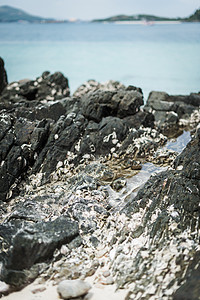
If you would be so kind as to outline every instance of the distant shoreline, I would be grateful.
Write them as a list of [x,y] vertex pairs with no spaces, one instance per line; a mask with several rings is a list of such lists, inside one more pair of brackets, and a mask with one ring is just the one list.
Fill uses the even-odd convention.
[[156,25],[161,24],[165,25],[172,24],[179,24],[184,23],[186,22],[178,21],[117,21],[113,22],[101,22],[104,24],[112,23],[115,24],[124,25],[122,24],[127,25]]

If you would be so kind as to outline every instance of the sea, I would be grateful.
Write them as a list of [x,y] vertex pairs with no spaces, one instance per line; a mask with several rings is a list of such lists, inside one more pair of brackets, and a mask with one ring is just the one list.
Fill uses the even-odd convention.
[[133,85],[142,88],[146,100],[151,90],[164,91],[170,94],[187,94],[200,91],[200,23],[156,24],[120,24],[86,23],[65,23],[43,24],[19,23],[0,23],[0,55],[4,60],[9,82],[26,78],[34,79],[47,70],[51,72],[60,71],[68,78],[71,92],[72,93],[83,83],[91,78],[101,82],[105,82],[111,79],[121,82],[126,85]]

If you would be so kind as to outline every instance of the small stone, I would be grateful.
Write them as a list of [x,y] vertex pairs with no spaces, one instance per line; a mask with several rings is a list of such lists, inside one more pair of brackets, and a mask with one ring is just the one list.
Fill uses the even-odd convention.
[[101,284],[106,285],[110,285],[114,284],[114,278],[111,276],[109,276],[101,280]]
[[46,287],[38,287],[40,288],[36,288],[32,290],[32,293],[35,294],[42,292],[46,290]]
[[97,257],[98,258],[102,258],[104,255],[105,257],[105,255],[108,251],[108,249],[104,248],[106,249],[103,249],[99,251],[98,250]]
[[89,268],[86,272],[86,277],[87,277],[91,276],[95,274],[96,270],[94,267]]
[[62,245],[61,250],[60,248],[60,253],[64,255],[67,255],[69,251],[69,249],[66,245]]
[[111,275],[109,270],[105,271],[103,273],[104,278],[105,277],[107,277]]
[[98,260],[94,260],[92,264],[95,269],[96,267],[96,270],[99,266],[100,265]]
[[63,280],[65,281],[61,281],[58,286],[57,289],[58,294],[60,295],[62,299],[67,299],[79,297],[84,295],[87,294],[91,287],[88,283],[81,280]]
[[124,178],[119,178],[115,180],[114,180],[112,184],[112,188],[117,191],[120,191],[126,184],[126,179]]

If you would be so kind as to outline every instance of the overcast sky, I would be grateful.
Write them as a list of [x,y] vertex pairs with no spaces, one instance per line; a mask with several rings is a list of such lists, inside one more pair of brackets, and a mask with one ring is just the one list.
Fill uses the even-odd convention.
[[125,14],[130,15],[142,13],[147,14],[154,14],[159,16],[180,17],[185,17],[191,15],[196,9],[200,8],[200,0],[0,0],[0,5],[8,5],[25,10],[26,12],[43,17],[50,17],[60,19],[65,19],[76,18],[85,20],[89,20],[97,18],[103,18],[119,14]]

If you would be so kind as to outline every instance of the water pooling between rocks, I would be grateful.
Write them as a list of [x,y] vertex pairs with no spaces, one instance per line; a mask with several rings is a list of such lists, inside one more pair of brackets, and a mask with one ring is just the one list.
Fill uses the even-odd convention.
[[183,134],[180,135],[177,139],[170,141],[168,141],[165,147],[169,150],[173,150],[179,153],[181,153],[186,146],[190,141],[191,139],[191,135],[189,131],[184,131]]
[[[111,81],[105,84],[90,81],[79,88],[72,98],[69,94],[68,81],[61,73],[52,74],[45,72],[34,81],[17,82],[9,85],[2,91],[0,107],[0,139],[1,177],[0,181],[1,209],[0,241],[1,245],[1,280],[10,285],[9,290],[21,288],[37,277],[43,285],[47,280],[56,284],[63,280],[86,279],[92,275],[92,286],[103,286],[115,284],[116,288],[125,288],[126,299],[181,299],[181,295],[186,292],[190,300],[196,297],[199,285],[195,280],[199,267],[199,202],[200,196],[199,127],[200,115],[199,111],[200,95],[195,93],[188,96],[170,96],[165,93],[157,92],[151,93],[146,105],[142,110],[143,98],[141,89],[133,86],[126,87],[117,82]],[[174,144],[168,140],[166,134],[171,136],[189,128],[191,131],[191,140],[183,151],[183,141],[189,142],[189,133],[183,133]],[[192,282],[193,290],[188,287],[188,282]]]
[[[114,190],[109,184],[106,188],[109,194],[109,201],[113,206],[117,206],[118,209],[122,208],[123,206],[130,196],[133,198],[137,195],[138,191],[150,177],[163,171],[167,170],[168,167],[164,167],[150,163],[144,163],[141,168],[136,174],[131,177],[125,177],[120,180],[118,178],[118,184],[120,191]],[[175,151],[177,154],[182,152],[191,139],[190,132],[184,131],[181,135],[174,139],[167,142],[165,146],[158,150],[160,156],[163,150],[164,154],[170,156],[171,152],[166,151]]]

